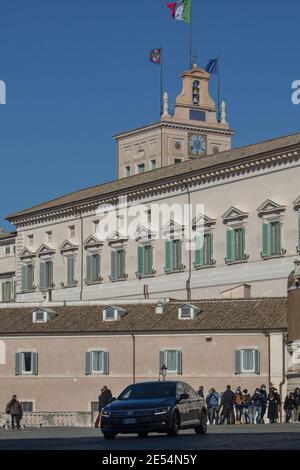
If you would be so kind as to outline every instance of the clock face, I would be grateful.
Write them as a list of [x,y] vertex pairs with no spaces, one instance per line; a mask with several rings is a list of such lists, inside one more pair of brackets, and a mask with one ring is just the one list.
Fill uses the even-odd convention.
[[194,134],[189,136],[189,151],[191,155],[196,156],[206,153],[206,140],[204,136]]

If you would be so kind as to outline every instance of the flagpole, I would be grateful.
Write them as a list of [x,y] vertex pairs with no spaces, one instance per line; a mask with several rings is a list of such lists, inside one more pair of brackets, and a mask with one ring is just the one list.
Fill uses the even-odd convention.
[[160,116],[162,116],[163,112],[163,49],[161,45],[160,47]]
[[218,55],[218,121],[221,122],[221,95],[220,91],[221,86],[220,67],[220,55]]
[[189,37],[189,54],[190,68],[191,70],[193,65],[192,60],[192,0],[190,2],[190,20]]

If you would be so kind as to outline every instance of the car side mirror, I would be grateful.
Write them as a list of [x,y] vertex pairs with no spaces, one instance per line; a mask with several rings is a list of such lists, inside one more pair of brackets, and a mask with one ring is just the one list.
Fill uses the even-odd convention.
[[116,397],[114,397],[110,400],[113,401],[117,400],[116,399]]
[[189,396],[187,393],[184,393],[180,395],[179,400],[179,401],[186,400],[190,397]]

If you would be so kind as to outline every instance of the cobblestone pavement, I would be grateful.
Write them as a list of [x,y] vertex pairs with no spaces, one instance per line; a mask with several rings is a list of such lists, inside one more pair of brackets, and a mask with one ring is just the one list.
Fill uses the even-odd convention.
[[300,450],[300,424],[253,425],[219,426],[210,427],[207,434],[203,436],[199,436],[190,431],[182,431],[178,438],[171,438],[164,435],[151,434],[148,438],[140,439],[133,435],[127,436],[120,435],[113,441],[106,441],[99,430],[91,428],[36,428],[32,429],[26,428],[19,431],[0,429],[0,450],[124,450],[254,450]]

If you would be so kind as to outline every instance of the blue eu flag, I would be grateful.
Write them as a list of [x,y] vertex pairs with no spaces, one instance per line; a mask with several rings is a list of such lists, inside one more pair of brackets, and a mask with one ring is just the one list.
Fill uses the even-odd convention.
[[217,75],[219,72],[219,63],[217,58],[210,60],[205,69],[208,73]]

